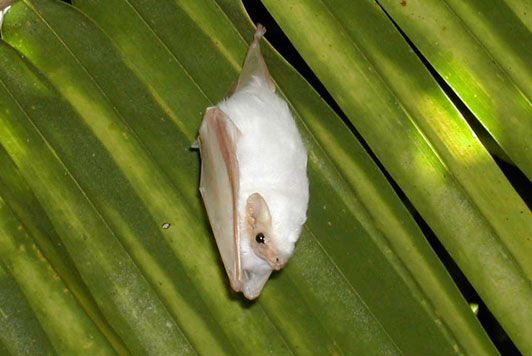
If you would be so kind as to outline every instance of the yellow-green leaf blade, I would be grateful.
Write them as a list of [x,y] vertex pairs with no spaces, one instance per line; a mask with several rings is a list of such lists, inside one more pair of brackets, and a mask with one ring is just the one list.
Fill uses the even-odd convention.
[[76,114],[39,75],[31,70],[15,51],[0,41],[0,49],[5,62],[0,71],[0,78],[4,95],[11,98],[8,109],[3,112],[0,128],[2,143],[39,199],[98,304],[112,325],[122,338],[132,353],[154,352],[169,353],[190,350],[188,342],[182,335],[163,305],[157,298],[121,245],[81,190],[78,184],[37,128],[32,120],[40,116],[37,112],[46,112],[53,117],[57,115],[75,121]]
[[0,324],[0,351],[2,355],[32,355],[47,356],[56,355],[54,350],[31,308],[13,277],[7,273],[6,269],[0,263],[0,317],[2,322]]
[[[114,350],[74,297],[56,272],[51,267],[19,221],[0,197],[0,261],[17,282],[57,353],[65,355],[85,352],[95,355],[115,355]],[[31,328],[32,324],[26,326]],[[60,318],[55,317],[60,314]]]
[[0,195],[6,204],[22,223],[50,265],[61,277],[67,287],[105,336],[119,353],[123,354],[127,353],[124,345],[105,319],[87,288],[68,253],[43,209],[24,179],[2,146],[0,146]]
[[532,179],[532,76],[532,45],[532,32],[520,20],[508,5],[503,0],[483,1],[443,1],[439,0],[423,1],[407,1],[403,7],[399,1],[382,1],[383,6],[417,47],[481,122],[508,155],[527,176]]
[[532,307],[526,301],[530,298],[532,290],[530,279],[532,275],[531,248],[526,239],[532,232],[530,211],[515,192],[470,130],[386,17],[373,2],[358,3],[356,7],[349,1],[333,1],[323,2],[297,1],[287,4],[269,1],[264,2],[297,48],[359,131],[447,248],[492,310],[513,336],[527,343],[522,335],[531,333],[525,320],[531,317]]

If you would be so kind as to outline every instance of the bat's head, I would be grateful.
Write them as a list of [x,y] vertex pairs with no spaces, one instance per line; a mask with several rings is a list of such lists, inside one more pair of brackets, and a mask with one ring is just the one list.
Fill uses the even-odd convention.
[[289,247],[289,251],[284,251],[286,250],[280,240],[283,237],[276,236],[273,228],[271,212],[268,205],[262,196],[258,193],[254,193],[248,197],[246,206],[247,233],[252,250],[257,256],[268,262],[272,269],[277,270],[282,269],[293,252],[293,246]]

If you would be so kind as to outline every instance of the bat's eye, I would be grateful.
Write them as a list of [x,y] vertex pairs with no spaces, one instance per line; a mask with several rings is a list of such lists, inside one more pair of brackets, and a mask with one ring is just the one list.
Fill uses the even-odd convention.
[[257,243],[264,244],[265,242],[265,237],[263,233],[259,233],[256,235],[256,239]]

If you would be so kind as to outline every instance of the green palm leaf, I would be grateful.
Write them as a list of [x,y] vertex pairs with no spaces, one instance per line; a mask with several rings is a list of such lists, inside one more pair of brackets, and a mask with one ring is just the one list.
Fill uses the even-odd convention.
[[[508,182],[462,118],[384,14],[371,2],[353,7],[350,2],[338,0],[329,2],[303,1],[291,1],[289,12],[285,3],[265,1],[296,46],[383,163],[451,254],[492,311],[522,349],[532,351],[529,335],[532,335],[532,325],[527,321],[532,319],[532,247],[528,239],[532,234],[532,221],[529,210]],[[520,132],[515,141],[525,148],[527,141],[519,135],[529,136],[532,115],[524,113],[519,116],[523,127],[515,127]],[[519,106],[505,101],[508,112]],[[375,28],[384,29],[372,36],[365,35]],[[298,21],[288,18],[289,13],[296,13]],[[526,152],[520,151],[519,156],[528,160]],[[319,50],[327,46],[331,48],[326,54]],[[503,132],[513,132],[508,126]],[[316,36],[305,36],[310,31]]]
[[[29,300],[21,321],[32,334],[46,335],[48,348],[59,354],[91,354],[80,335],[93,335],[92,347],[104,352],[139,355],[210,354],[498,354],[401,200],[349,129],[308,84],[272,48],[265,45],[265,57],[274,78],[298,120],[309,154],[311,197],[307,223],[294,256],[285,270],[272,276],[259,300],[250,303],[231,293],[198,193],[199,156],[188,148],[194,140],[205,108],[219,101],[238,75],[253,28],[240,2],[208,1],[75,0],[72,6],[53,0],[27,0],[16,3],[6,16],[0,48],[0,141],[6,153],[0,152],[1,224],[6,241],[30,246],[33,239],[61,280],[29,290],[29,271],[10,269],[10,262],[21,258],[17,249],[0,248],[1,283],[6,280]],[[514,237],[532,232],[529,212],[472,132],[417,60],[379,8],[370,1],[363,7],[366,20],[346,21],[353,13],[350,4],[339,1],[329,7],[316,1],[264,2],[385,166],[448,249],[522,351],[529,350],[530,330],[516,324],[530,315],[530,246]],[[46,323],[55,313],[43,313],[31,301],[56,283],[68,291],[69,310],[78,328],[63,330],[60,322]],[[25,336],[0,327],[0,340],[11,353]],[[43,268],[33,254],[24,262],[33,269]],[[397,39],[395,44],[384,41],[386,35]],[[0,307],[9,301],[0,292]],[[383,35],[367,35],[377,27]],[[61,343],[53,337],[62,333]],[[15,227],[24,226],[24,235]]]
[[532,66],[530,59],[532,55],[532,34],[530,26],[530,13],[532,5],[529,1],[512,1],[496,0],[487,2],[481,1],[437,1],[412,1],[401,7],[399,2],[384,1],[383,6],[387,10],[456,92],[510,157],[531,180],[532,176],[532,156],[530,146],[532,139]]

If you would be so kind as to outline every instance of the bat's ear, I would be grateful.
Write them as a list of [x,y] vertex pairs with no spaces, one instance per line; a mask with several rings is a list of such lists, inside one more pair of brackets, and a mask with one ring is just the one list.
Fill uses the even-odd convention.
[[266,202],[262,196],[258,193],[252,193],[247,200],[246,210],[248,219],[248,222],[252,225],[254,229],[259,228],[257,229],[263,228],[268,229],[271,225],[272,220],[269,208]]

